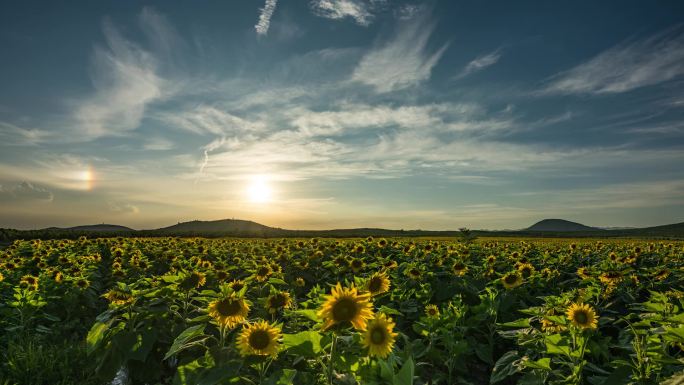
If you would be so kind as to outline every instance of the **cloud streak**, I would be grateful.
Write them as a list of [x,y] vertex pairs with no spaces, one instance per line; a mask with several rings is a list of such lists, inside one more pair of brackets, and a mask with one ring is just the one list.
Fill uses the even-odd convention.
[[500,49],[499,51],[498,49],[494,51],[484,55],[479,56],[467,64],[463,70],[459,74],[455,76],[455,79],[460,79],[472,74],[480,71],[497,63],[501,57]]
[[612,94],[626,92],[643,87],[656,85],[684,75],[684,29],[680,26],[652,36],[636,40],[629,40],[619,44],[603,52],[586,62],[553,77],[541,92],[543,94]]
[[311,0],[310,5],[311,9],[314,14],[320,17],[337,20],[347,18],[351,18],[358,24],[364,26],[370,25],[374,17],[372,11],[371,13],[372,2],[360,0]]
[[373,87],[379,94],[408,88],[429,80],[433,69],[437,64],[448,47],[448,42],[436,50],[428,50],[428,42],[434,30],[435,25],[427,12],[406,21],[400,21],[398,31],[394,38],[382,44],[376,46],[363,56],[353,73],[350,80]]
[[260,9],[260,13],[258,21],[256,25],[254,26],[256,31],[257,35],[262,36],[266,36],[268,32],[270,26],[270,22],[273,14],[275,10],[277,4],[277,0],[266,0],[264,6]]

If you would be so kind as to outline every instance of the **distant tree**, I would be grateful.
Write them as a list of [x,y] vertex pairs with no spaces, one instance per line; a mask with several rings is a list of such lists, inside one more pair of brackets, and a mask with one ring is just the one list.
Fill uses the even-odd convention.
[[469,244],[476,240],[477,236],[471,232],[471,230],[465,227],[461,227],[463,228],[459,228],[460,234],[460,238],[463,243]]

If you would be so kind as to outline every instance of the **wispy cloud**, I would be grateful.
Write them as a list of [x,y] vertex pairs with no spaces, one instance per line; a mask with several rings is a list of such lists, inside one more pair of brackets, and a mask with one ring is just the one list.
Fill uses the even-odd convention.
[[28,128],[22,127],[9,123],[0,121],[0,137],[3,141],[3,144],[12,145],[35,145],[49,141],[54,135],[50,131],[34,128]]
[[321,17],[332,19],[343,19],[348,17],[353,19],[358,25],[366,26],[370,24],[374,17],[371,11],[373,3],[372,1],[357,0],[311,0],[310,6],[314,14]]
[[448,43],[442,45],[438,50],[428,50],[428,42],[435,27],[435,23],[431,21],[429,13],[424,11],[421,15],[407,21],[399,21],[398,32],[394,38],[378,45],[361,58],[350,79],[373,87],[377,92],[382,93],[398,90],[414,86],[429,79],[433,68],[438,62],[448,47]]
[[684,75],[684,32],[682,27],[677,27],[646,38],[636,40],[632,39],[619,44],[570,70],[561,73],[551,78],[541,93],[576,94],[598,94],[627,92],[641,87],[656,85]]
[[495,50],[495,51],[479,56],[467,64],[463,70],[459,74],[455,76],[455,79],[460,79],[465,77],[476,72],[478,72],[497,63],[501,57],[500,49]]
[[[82,139],[121,135],[138,127],[148,105],[167,96],[169,90],[167,82],[157,74],[159,62],[151,52],[124,38],[119,31],[112,23],[105,21],[103,27],[106,46],[96,46],[92,61],[92,82],[96,93],[76,103],[73,115],[82,135]],[[170,31],[166,25],[160,24],[163,20],[147,8],[143,11],[141,22],[151,23],[150,29],[153,33],[154,39],[162,44],[169,44],[171,40],[169,36]]]
[[112,201],[108,201],[109,210],[115,213],[126,214],[139,214],[140,212],[139,207],[129,203],[118,202]]
[[20,183],[11,185],[0,185],[0,201],[37,201],[52,202],[54,197],[52,192],[44,188],[35,185],[26,181]]
[[255,27],[256,33],[261,36],[267,35],[269,28],[271,19],[274,12],[277,4],[277,0],[266,0],[264,6],[260,9],[260,13],[258,21]]

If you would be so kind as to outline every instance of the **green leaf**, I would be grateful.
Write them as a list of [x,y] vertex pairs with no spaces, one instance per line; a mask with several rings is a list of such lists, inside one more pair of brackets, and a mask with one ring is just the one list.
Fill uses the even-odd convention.
[[91,328],[88,334],[86,339],[87,345],[87,353],[92,354],[99,345],[103,339],[105,333],[109,327],[109,325],[105,323],[100,322],[96,322]]
[[518,352],[514,350],[515,351],[510,351],[504,354],[495,364],[490,377],[490,384],[493,384],[502,380],[509,376],[514,374],[520,371],[520,365],[521,359],[518,354]]
[[198,337],[204,337],[204,329],[206,325],[205,324],[193,326],[188,328],[179,335],[174,341],[171,347],[162,360],[165,360],[183,350],[196,345],[204,341],[206,337],[200,340],[197,340]]
[[398,373],[394,377],[393,381],[393,385],[413,385],[413,380],[415,369],[415,364],[411,356],[404,363],[402,367]]
[[619,366],[605,379],[602,385],[620,385],[628,383],[631,375],[632,375],[632,369],[628,366]]
[[321,340],[323,337],[318,331],[304,331],[296,334],[283,334],[283,345],[290,353],[297,354],[308,357],[315,357],[322,351]]
[[298,310],[291,312],[291,313],[302,316],[302,317],[306,318],[315,322],[316,322],[320,321],[317,315],[317,311],[313,309],[301,309],[303,310]]
[[157,330],[149,328],[136,336],[136,341],[128,355],[129,359],[135,360],[143,362],[146,360],[149,353],[153,347],[156,341],[157,337]]
[[284,280],[277,278],[269,278],[268,282],[271,284],[278,285],[287,285],[287,281],[286,283]]
[[536,369],[540,369],[550,371],[551,369],[550,365],[551,359],[549,358],[542,358],[536,361],[525,361],[523,362],[526,367]]
[[554,334],[554,335],[547,336],[545,340],[547,352],[549,354],[562,354],[570,357],[570,347],[566,343],[568,342],[559,334]]
[[294,383],[293,381],[297,373],[297,370],[291,369],[283,369],[278,371],[277,371],[270,376],[266,381],[265,385],[289,385]]
[[497,324],[497,325],[502,327],[519,328],[525,328],[530,327],[530,322],[528,318],[522,318],[515,321]]
[[397,310],[383,305],[383,306],[380,307],[379,312],[389,315],[391,315],[404,316],[402,315],[404,314]]

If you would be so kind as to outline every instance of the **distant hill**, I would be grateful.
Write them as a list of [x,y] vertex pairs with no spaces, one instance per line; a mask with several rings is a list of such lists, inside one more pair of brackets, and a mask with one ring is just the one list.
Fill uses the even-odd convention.
[[582,224],[561,219],[545,219],[538,222],[523,231],[542,232],[566,232],[589,231],[601,231],[602,229],[587,226]]
[[167,227],[154,230],[147,230],[157,232],[177,234],[190,233],[194,234],[203,233],[247,234],[252,235],[272,235],[280,232],[284,230],[270,227],[252,221],[231,219],[223,219],[225,220],[204,221],[194,220],[196,221],[183,222]]
[[[0,229],[0,242],[6,242],[18,239],[52,239],[69,238],[74,239],[82,235],[93,238],[119,236],[142,236],[146,237],[173,236],[269,238],[292,237],[308,238],[315,237],[364,238],[368,236],[391,237],[444,237],[457,238],[462,234],[457,230],[434,231],[420,230],[398,230],[375,228],[362,228],[323,230],[291,230],[271,227],[247,220],[226,219],[211,221],[189,221],[158,229],[136,230],[123,226],[104,224],[63,228],[50,228],[39,230]],[[545,219],[526,229],[518,230],[472,230],[472,234],[478,236],[517,237],[640,237],[684,239],[684,222],[667,225],[642,228],[625,228],[603,229],[560,219]]]
[[66,228],[59,228],[53,227],[44,230],[72,231],[79,232],[134,232],[135,230],[128,227],[118,225],[106,224],[97,224],[93,225],[85,225]]

